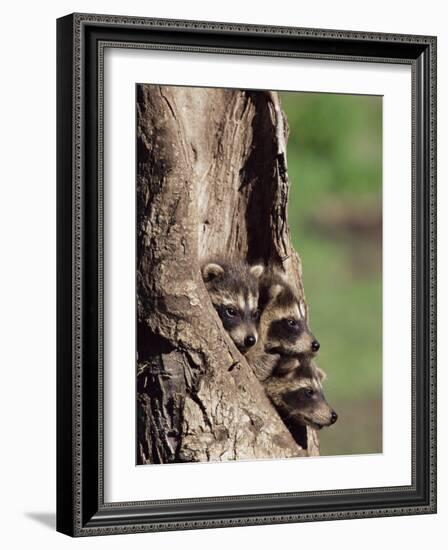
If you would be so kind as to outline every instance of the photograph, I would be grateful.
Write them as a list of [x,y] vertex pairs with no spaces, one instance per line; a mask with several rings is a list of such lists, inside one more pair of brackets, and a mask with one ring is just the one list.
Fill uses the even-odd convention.
[[383,97],[374,95],[195,87],[140,83],[136,84],[136,465],[269,459],[382,453],[382,225]]

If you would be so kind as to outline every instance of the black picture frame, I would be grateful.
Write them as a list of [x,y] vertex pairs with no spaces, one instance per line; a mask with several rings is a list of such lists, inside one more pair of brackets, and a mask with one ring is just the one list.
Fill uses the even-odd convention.
[[[168,20],[89,14],[71,14],[57,21],[57,307],[57,531],[73,536],[82,536],[169,530],[434,513],[436,509],[436,37],[205,22]],[[311,58],[369,62],[410,64],[412,68],[412,213],[413,217],[412,260],[413,315],[412,324],[412,482],[411,486],[278,494],[251,495],[152,502],[104,503],[102,472],[102,276],[102,190],[98,176],[102,161],[101,106],[102,57],[104,45],[111,42],[134,48],[142,45],[179,50]]]

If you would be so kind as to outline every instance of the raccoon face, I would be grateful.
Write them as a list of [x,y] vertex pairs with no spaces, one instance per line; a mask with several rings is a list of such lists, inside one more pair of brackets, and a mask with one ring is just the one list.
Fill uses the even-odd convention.
[[258,307],[258,279],[263,271],[263,266],[249,266],[245,264],[236,262],[225,262],[221,261],[208,263],[202,267],[202,276],[210,296],[211,301],[220,318],[224,328],[228,333],[241,353],[245,353],[256,344],[258,337],[258,326],[260,313]]
[[240,352],[245,353],[256,344],[258,337],[257,327],[258,329],[259,311],[257,305],[251,304],[250,300],[246,301],[241,294],[236,301],[228,301],[224,300],[223,303],[213,303],[225,329],[233,340]]
[[314,384],[312,380],[308,380],[295,389],[291,390],[283,396],[283,400],[285,407],[288,411],[289,419],[294,423],[310,426],[317,429],[334,424],[338,417],[337,413],[332,409],[326,400],[322,390]]
[[287,285],[276,284],[269,290],[271,300],[268,304],[263,315],[266,320],[266,326],[265,349],[270,352],[279,353],[283,355],[291,355],[300,356],[302,355],[313,356],[317,353],[320,347],[319,343],[311,332],[302,313],[298,299]]
[[271,350],[278,351],[287,355],[295,355],[308,354],[315,355],[319,349],[320,345],[308,328],[306,322],[297,315],[290,314],[271,321],[267,334],[267,339],[268,346]]
[[326,400],[322,388],[322,381],[325,375],[321,369],[314,366],[298,366],[293,375],[275,378],[268,382],[265,389],[284,420],[290,425],[307,425],[317,429],[334,424],[339,417]]

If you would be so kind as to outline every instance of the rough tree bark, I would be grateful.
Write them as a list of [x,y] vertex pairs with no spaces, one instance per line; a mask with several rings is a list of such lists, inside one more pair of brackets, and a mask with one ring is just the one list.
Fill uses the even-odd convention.
[[276,94],[235,90],[139,85],[137,92],[137,389],[137,464],[303,456],[318,453],[317,439],[314,433],[306,450],[297,445],[270,403],[250,368],[224,330],[211,304],[201,278],[199,266],[202,258],[217,254],[282,266],[287,276],[303,296],[300,261],[290,242],[287,220],[288,179],[286,165],[286,125]]

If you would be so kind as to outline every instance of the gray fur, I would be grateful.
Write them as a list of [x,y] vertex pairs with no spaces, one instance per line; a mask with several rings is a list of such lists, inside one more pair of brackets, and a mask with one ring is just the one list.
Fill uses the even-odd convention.
[[[284,373],[296,363],[316,355],[311,346],[315,339],[309,328],[305,318],[301,315],[300,298],[278,270],[265,272],[260,279],[260,305],[262,309],[259,327],[259,338],[257,344],[247,353],[247,359],[259,380],[263,381],[275,373]],[[275,324],[289,318],[295,318],[301,325],[301,332],[292,339],[272,332]],[[294,357],[296,361],[291,362]]]
[[259,319],[258,312],[259,290],[259,278],[265,269],[260,265],[251,266],[242,261],[219,258],[211,258],[201,265],[201,273],[212,303],[220,318],[224,327],[241,353],[245,353],[258,341],[258,327]]
[[290,429],[302,425],[308,425],[316,429],[332,425],[337,419],[336,413],[327,402],[323,392],[322,381],[325,376],[322,370],[311,361],[301,365],[298,361],[295,369],[292,368],[287,376],[273,376],[264,381],[264,389],[283,419]]

